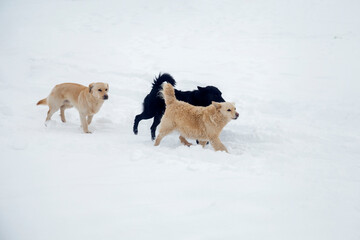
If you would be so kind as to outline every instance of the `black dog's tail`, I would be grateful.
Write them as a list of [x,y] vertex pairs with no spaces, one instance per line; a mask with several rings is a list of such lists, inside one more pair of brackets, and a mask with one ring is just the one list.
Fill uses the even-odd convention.
[[162,74],[160,73],[158,77],[155,77],[153,84],[153,89],[156,89],[160,90],[161,89],[161,85],[165,82],[169,83],[173,86],[177,85],[176,84],[176,81],[174,79],[170,74],[166,73]]

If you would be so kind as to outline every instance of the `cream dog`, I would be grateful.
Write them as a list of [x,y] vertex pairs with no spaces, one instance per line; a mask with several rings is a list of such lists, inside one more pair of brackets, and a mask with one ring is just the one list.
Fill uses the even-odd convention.
[[189,138],[201,140],[201,144],[204,146],[209,140],[215,151],[224,151],[228,152],[225,146],[220,141],[219,136],[225,125],[233,119],[237,119],[239,115],[236,111],[235,106],[231,103],[226,102],[222,103],[213,102],[209,107],[197,107],[176,99],[174,89],[172,85],[167,83],[164,86],[162,93],[165,99],[166,109],[161,121],[159,134],[155,142],[155,146],[159,146],[161,139],[176,129],[180,132],[180,141],[188,146],[192,145],[184,138]]
[[65,83],[57,85],[53,88],[49,96],[39,101],[37,105],[49,105],[49,110],[47,114],[46,121],[49,121],[54,113],[60,109],[60,114],[62,122],[66,122],[64,113],[67,108],[75,107],[79,111],[82,128],[85,133],[92,133],[88,130],[88,126],[91,122],[94,114],[96,114],[100,109],[104,101],[108,99],[108,95],[109,85],[106,83],[97,82],[99,83],[92,83],[87,87],[79,84],[73,83]]

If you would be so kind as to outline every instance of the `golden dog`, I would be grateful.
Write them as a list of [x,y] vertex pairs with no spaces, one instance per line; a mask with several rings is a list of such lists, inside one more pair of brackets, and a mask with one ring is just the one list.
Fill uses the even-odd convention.
[[47,98],[40,100],[37,105],[49,105],[49,110],[47,114],[46,121],[49,121],[54,113],[60,109],[60,114],[62,122],[66,122],[64,113],[67,108],[75,107],[79,111],[82,128],[85,133],[92,133],[88,130],[88,126],[91,122],[94,114],[96,114],[100,109],[104,101],[108,99],[108,95],[109,85],[106,83],[97,82],[99,83],[92,83],[87,87],[79,84],[73,83],[65,83],[57,85],[53,88],[50,94]]
[[175,130],[180,131],[180,139],[183,144],[190,146],[191,144],[187,142],[186,138],[198,139],[203,146],[203,148],[207,141],[209,140],[215,151],[224,151],[228,152],[226,148],[219,139],[220,134],[225,125],[233,119],[237,119],[239,115],[236,111],[235,106],[231,103],[226,102],[222,103],[212,102],[211,106],[203,107],[197,107],[176,99],[174,89],[172,85],[167,83],[165,84],[162,92],[166,105],[166,109],[161,121],[159,134],[154,145],[158,146],[163,137]]

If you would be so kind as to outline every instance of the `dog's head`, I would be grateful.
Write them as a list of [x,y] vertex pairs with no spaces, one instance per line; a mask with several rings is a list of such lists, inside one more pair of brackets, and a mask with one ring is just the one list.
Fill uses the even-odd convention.
[[222,94],[221,91],[217,88],[213,86],[199,87],[198,85],[198,90],[199,90],[202,101],[205,101],[203,105],[203,106],[207,106],[211,104],[212,101],[217,102],[224,102],[226,101],[222,98]]
[[216,102],[212,102],[212,105],[215,106],[216,110],[221,113],[222,117],[223,115],[229,122],[231,119],[235,120],[239,117],[239,113],[235,111],[237,110],[236,109],[235,104],[227,102],[220,103]]
[[109,85],[106,83],[98,82],[96,83],[91,83],[89,86],[89,93],[93,95],[95,98],[103,100],[107,100],[108,98]]

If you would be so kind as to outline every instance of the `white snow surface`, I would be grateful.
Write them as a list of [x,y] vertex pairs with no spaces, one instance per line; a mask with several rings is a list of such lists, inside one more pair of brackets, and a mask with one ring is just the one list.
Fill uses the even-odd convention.
[[[141,1],[105,0],[72,1],[68,0],[32,1],[1,0],[0,7],[0,240],[143,239],[169,240],[280,239],[360,239],[360,14],[360,2],[355,0],[303,1],[257,0],[252,1],[228,0]],[[236,104],[241,117],[225,126],[220,138],[231,154],[214,152],[211,146],[182,146],[176,133],[166,136],[158,147],[154,147],[150,137],[151,120],[140,122],[138,136],[132,134],[134,115],[141,113],[143,100],[150,90],[153,79],[160,72],[168,72],[174,77],[180,90],[194,90],[197,86],[216,85],[222,92],[225,99]],[[90,125],[91,134],[82,134],[78,112],[74,109],[66,110],[67,123],[62,123],[57,112],[46,128],[44,124],[47,106],[36,106],[36,102],[48,95],[53,86],[63,82],[74,82],[87,85],[93,82],[107,82],[110,86],[109,97]]]

